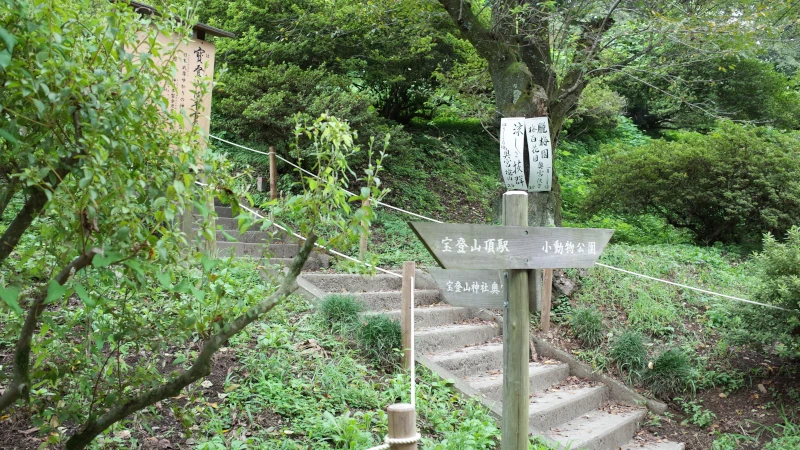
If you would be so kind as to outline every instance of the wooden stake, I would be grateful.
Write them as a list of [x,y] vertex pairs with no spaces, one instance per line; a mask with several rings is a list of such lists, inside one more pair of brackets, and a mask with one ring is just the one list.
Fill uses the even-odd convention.
[[[501,450],[528,450],[529,398],[529,303],[528,270],[509,270],[507,283],[508,289],[508,300],[504,308],[503,347],[503,394]],[[513,191],[503,194],[504,226],[528,226],[528,194],[520,191]]]
[[542,299],[541,320],[540,327],[542,331],[548,332],[550,328],[550,321],[552,293],[553,269],[544,269],[544,273],[542,291]]
[[272,200],[276,199],[278,195],[277,190],[277,167],[275,149],[272,145],[269,148],[270,174],[270,199]]
[[[395,439],[414,438],[417,434],[415,422],[415,408],[410,404],[394,404],[387,407],[388,415],[388,435],[390,439]],[[390,449],[395,450],[417,450],[417,443],[409,444],[390,444]]]
[[412,296],[412,279],[415,273],[415,262],[411,261],[407,261],[403,263],[403,272],[401,302],[401,340],[403,352],[403,359],[402,364],[405,369],[410,370],[412,362],[411,348],[412,342],[412,320],[411,316]]

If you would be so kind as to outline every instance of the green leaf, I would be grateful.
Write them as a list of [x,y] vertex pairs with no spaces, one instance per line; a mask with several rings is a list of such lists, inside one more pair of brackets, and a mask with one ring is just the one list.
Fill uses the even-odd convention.
[[4,41],[6,48],[8,52],[12,52],[15,45],[17,41],[16,37],[9,32],[4,28],[0,26],[0,38]]
[[6,50],[2,50],[4,51],[0,51],[0,67],[4,70],[7,68],[11,61],[11,53]]
[[136,260],[127,260],[123,262],[123,266],[124,265],[128,267],[139,275],[144,276],[145,274],[140,262]]
[[48,284],[47,294],[44,303],[47,304],[51,303],[62,298],[67,291],[67,287],[60,284],[55,280],[51,280]]
[[12,135],[7,131],[3,129],[0,129],[0,136],[8,142],[13,144],[17,144],[18,140]]
[[164,288],[170,290],[168,289],[172,289],[171,276],[171,274],[167,272],[157,272],[156,277]]
[[88,293],[82,284],[75,282],[77,283],[73,283],[73,288],[80,299],[89,309],[96,307],[96,303]]
[[8,287],[0,288],[0,298],[13,310],[20,315],[24,314],[18,303],[18,298],[21,288],[17,286]]
[[122,258],[121,253],[117,252],[113,252],[109,251],[104,253],[105,254],[95,256],[92,262],[93,267],[101,268],[106,267]]
[[205,272],[208,272],[212,270],[216,265],[217,261],[213,259],[208,257],[207,255],[203,254],[201,258],[201,263]]

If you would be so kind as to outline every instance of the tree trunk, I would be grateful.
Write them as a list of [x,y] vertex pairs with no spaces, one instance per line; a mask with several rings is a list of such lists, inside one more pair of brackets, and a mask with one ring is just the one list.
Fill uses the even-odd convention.
[[[549,99],[544,87],[536,84],[528,68],[521,62],[515,61],[512,55],[499,56],[496,60],[488,61],[495,91],[497,110],[500,117],[536,117],[549,116],[550,122],[551,140],[555,157],[558,134],[564,121],[563,115],[551,115],[549,108]],[[552,191],[548,192],[529,192],[529,226],[561,226],[561,195],[555,168],[553,167]]]

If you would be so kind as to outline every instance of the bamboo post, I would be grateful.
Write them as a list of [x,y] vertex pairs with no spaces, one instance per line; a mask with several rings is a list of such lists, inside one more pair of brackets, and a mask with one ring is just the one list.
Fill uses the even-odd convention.
[[552,297],[553,269],[544,269],[544,273],[542,291],[542,299],[541,320],[540,327],[542,331],[548,332],[550,329],[550,320]]
[[270,174],[270,199],[272,200],[276,199],[278,195],[277,190],[277,165],[276,160],[275,147],[271,146],[269,148]]
[[412,282],[415,272],[415,262],[411,261],[407,261],[403,263],[401,303],[401,340],[403,352],[403,359],[402,364],[405,369],[410,370],[413,362],[411,349],[413,336],[412,329],[413,324],[411,314],[413,286]]
[[[502,417],[502,433],[501,450],[528,450],[529,398],[529,301],[528,270],[509,270],[507,276],[508,298],[504,304],[503,337],[503,394]],[[528,196],[526,192],[511,191],[504,194],[503,198],[504,226],[528,226]]]
[[[394,404],[387,407],[388,415],[388,437],[391,439],[407,439],[412,440],[417,436],[415,420],[415,408],[410,404]],[[417,450],[417,443],[401,444],[395,444],[390,442],[390,450]]]
[[[363,261],[365,258],[367,249],[368,239],[368,235],[366,231],[361,234],[360,238],[359,249],[359,259]],[[369,198],[363,200],[362,207],[369,206]],[[362,221],[362,225],[366,227],[366,223]]]

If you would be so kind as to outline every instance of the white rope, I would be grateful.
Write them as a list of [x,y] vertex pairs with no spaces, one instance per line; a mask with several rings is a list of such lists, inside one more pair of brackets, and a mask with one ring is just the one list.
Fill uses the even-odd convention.
[[745,299],[727,295],[703,289],[697,288],[674,282],[641,274],[607,265],[595,262],[595,265],[609,269],[618,271],[643,278],[668,284],[687,289],[699,292],[726,298],[736,301],[757,305],[789,312],[797,312],[796,310],[792,310],[772,305],[757,302]]
[[[279,159],[312,177],[322,180],[319,176],[303,168],[273,152],[265,152],[250,148],[218,137],[210,134],[210,137],[233,146],[259,154],[266,155],[274,154]],[[383,202],[378,201],[377,204],[412,216],[438,223],[442,223],[444,222],[405,210]],[[342,189],[351,196],[355,196],[355,194],[345,189]]]
[[411,295],[410,306],[410,331],[411,335],[410,344],[410,366],[411,388],[411,395],[410,400],[412,407],[415,407],[416,388],[415,379],[415,319],[414,315],[415,307],[415,278],[413,275],[410,280],[411,285],[410,290]]
[[370,448],[366,450],[385,450],[389,449],[391,445],[413,444],[418,442],[421,440],[421,436],[418,432],[414,437],[406,438],[391,438],[387,435],[384,440],[385,443],[378,446]]

